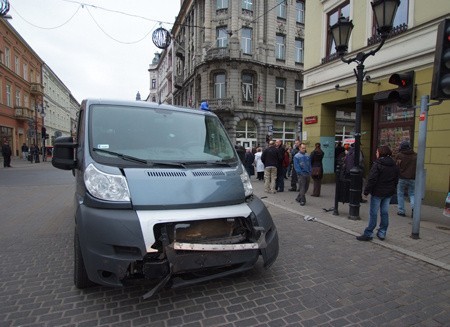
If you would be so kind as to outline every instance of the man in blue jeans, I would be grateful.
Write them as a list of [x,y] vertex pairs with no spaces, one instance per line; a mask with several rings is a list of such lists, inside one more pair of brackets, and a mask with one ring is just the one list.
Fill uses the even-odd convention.
[[411,217],[413,216],[414,204],[415,177],[416,171],[416,167],[417,155],[412,149],[408,141],[401,142],[399,152],[396,157],[396,163],[399,169],[399,180],[397,188],[398,211],[397,215],[405,217],[406,216],[405,209],[405,189],[409,197],[411,209]]
[[373,164],[369,173],[366,186],[364,189],[364,196],[371,195],[370,202],[369,220],[368,225],[363,234],[355,238],[359,241],[369,241],[373,239],[373,233],[377,223],[378,209],[380,212],[380,224],[376,236],[381,240],[385,239],[389,223],[389,205],[391,198],[396,192],[398,180],[398,168],[394,160],[391,156],[392,152],[388,146],[380,146],[376,152],[377,159]]

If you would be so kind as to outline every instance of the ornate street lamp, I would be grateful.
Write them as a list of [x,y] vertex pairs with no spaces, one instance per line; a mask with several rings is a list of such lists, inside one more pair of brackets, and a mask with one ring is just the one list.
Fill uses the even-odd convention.
[[360,220],[359,211],[361,198],[362,180],[362,172],[359,165],[360,157],[361,121],[362,103],[362,88],[364,76],[364,62],[366,58],[373,55],[380,50],[392,29],[395,16],[397,9],[400,4],[400,0],[374,0],[371,4],[377,26],[377,31],[380,36],[381,41],[377,48],[366,53],[362,52],[357,53],[354,58],[345,59],[344,56],[348,49],[348,44],[351,32],[353,28],[353,23],[344,17],[340,17],[337,23],[330,27],[330,32],[335,44],[336,51],[342,61],[348,64],[352,62],[357,62],[357,67],[355,73],[357,84],[355,121],[354,166],[349,173],[351,177],[350,182],[349,219]]

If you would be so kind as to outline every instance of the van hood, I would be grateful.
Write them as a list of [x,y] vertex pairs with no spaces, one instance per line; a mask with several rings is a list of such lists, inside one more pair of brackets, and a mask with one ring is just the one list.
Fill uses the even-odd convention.
[[192,208],[207,207],[221,205],[228,205],[241,203],[245,201],[245,194],[243,184],[240,176],[242,169],[237,166],[236,168],[204,169],[158,169],[124,168],[123,171],[128,183],[132,204],[135,209],[159,209]]

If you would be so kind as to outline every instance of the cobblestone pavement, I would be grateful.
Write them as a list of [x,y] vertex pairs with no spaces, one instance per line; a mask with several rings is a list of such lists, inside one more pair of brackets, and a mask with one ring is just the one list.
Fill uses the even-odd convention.
[[373,242],[358,243],[346,228],[336,228],[317,221],[306,221],[295,209],[284,206],[280,194],[265,199],[279,230],[280,252],[278,259],[271,268],[265,270],[259,265],[249,272],[185,288],[164,290],[147,300],[141,298],[150,286],[140,282],[123,288],[95,287],[82,291],[73,286],[72,276],[73,216],[71,209],[73,199],[74,179],[70,173],[54,169],[49,163],[22,165],[13,162],[13,168],[0,170],[0,326],[247,326],[450,326],[450,273],[446,269]]

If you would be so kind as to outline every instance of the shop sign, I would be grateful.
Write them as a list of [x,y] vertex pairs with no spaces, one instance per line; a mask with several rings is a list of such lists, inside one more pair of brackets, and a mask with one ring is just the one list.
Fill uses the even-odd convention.
[[316,124],[318,121],[318,116],[307,116],[309,117],[305,117],[305,124]]

